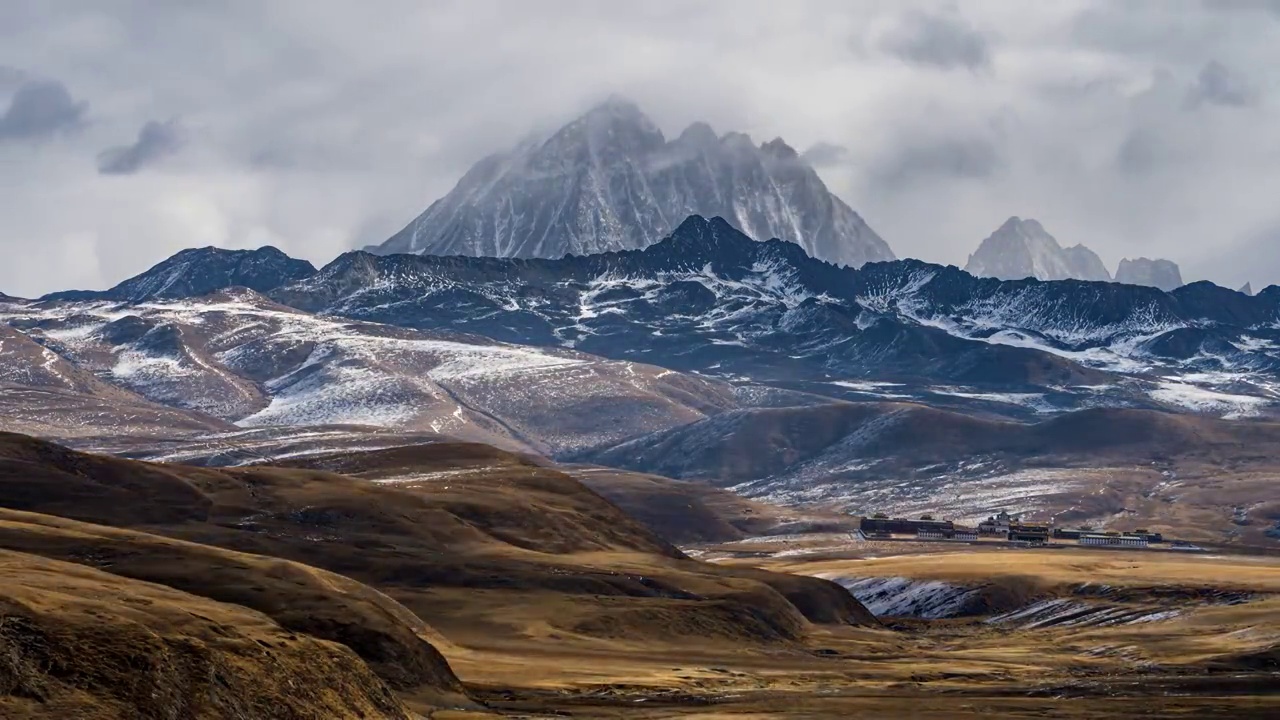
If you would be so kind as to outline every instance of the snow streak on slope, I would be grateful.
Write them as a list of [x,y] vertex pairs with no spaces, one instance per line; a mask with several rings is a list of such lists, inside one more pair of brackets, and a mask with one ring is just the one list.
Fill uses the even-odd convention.
[[276,305],[249,291],[235,291],[200,300],[158,301],[129,305],[106,302],[52,303],[10,309],[0,320],[24,326],[27,334],[72,363],[157,402],[194,409],[250,427],[282,425],[364,424],[446,433],[541,452],[606,443],[695,420],[737,404],[730,387],[637,363],[609,361],[565,350],[523,347],[455,334],[431,333],[312,315]]
[[818,574],[824,579],[831,580],[844,587],[877,617],[910,617],[926,619],[940,619],[958,617],[969,613],[968,608],[978,594],[974,589],[939,581],[915,580],[903,577],[876,577],[858,578],[827,574]]

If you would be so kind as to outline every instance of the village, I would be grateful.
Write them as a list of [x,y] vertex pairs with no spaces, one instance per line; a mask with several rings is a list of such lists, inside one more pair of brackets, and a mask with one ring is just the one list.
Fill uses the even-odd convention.
[[930,515],[923,515],[919,519],[895,518],[879,513],[861,518],[859,532],[867,540],[886,540],[910,538],[923,541],[1000,542],[1027,547],[1043,547],[1057,545],[1071,545],[1123,549],[1145,549],[1155,546],[1165,549],[1183,551],[1199,551],[1203,549],[1189,543],[1175,540],[1166,541],[1161,533],[1139,529],[1127,532],[1098,531],[1088,527],[1069,529],[1041,523],[1024,522],[1020,516],[1001,511],[972,527],[957,525],[954,521],[936,519]]

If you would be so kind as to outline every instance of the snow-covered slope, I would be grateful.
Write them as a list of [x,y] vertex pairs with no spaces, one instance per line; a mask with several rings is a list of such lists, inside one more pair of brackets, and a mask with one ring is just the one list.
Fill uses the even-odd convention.
[[984,240],[976,252],[970,257],[965,270],[976,276],[1012,280],[1031,278],[1042,280],[1060,280],[1071,279],[1095,281],[1110,281],[1111,277],[1101,259],[1092,251],[1082,245],[1064,248],[1036,220],[1011,217],[989,237]]
[[614,97],[564,127],[544,141],[529,141],[508,152],[486,158],[470,170],[452,191],[374,251],[380,253],[555,258],[645,247],[664,237],[689,215],[723,216],[742,231],[757,239],[777,238],[797,243],[813,257],[853,266],[895,257],[889,248],[850,207],[830,193],[811,166],[779,138],[758,146],[742,133],[717,134],[704,123],[695,123],[671,142],[633,103]]
[[453,333],[426,332],[317,316],[275,304],[250,290],[238,289],[194,300],[160,300],[128,305],[111,301],[56,302],[0,305],[0,321],[21,330],[4,329],[0,360],[31,368],[29,384],[48,384],[53,374],[68,382],[97,383],[165,405],[210,415],[247,427],[290,425],[361,424],[444,433],[526,450],[552,452],[619,441],[642,433],[689,422],[737,405],[729,386],[637,363],[613,362],[570,350],[521,347]]

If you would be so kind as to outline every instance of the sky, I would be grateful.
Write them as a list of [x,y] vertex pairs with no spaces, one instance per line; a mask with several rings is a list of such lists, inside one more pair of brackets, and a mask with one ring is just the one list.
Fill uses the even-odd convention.
[[635,100],[670,137],[698,119],[763,141],[778,136],[808,154],[831,189],[853,206],[899,255],[958,265],[1009,216],[1037,218],[1064,245],[1087,244],[1113,269],[1122,257],[1165,257],[1180,263],[1187,280],[1210,279],[1228,286],[1280,284],[1280,0],[946,0],[935,2],[900,0],[650,0],[644,3],[577,0],[58,0],[0,0],[0,292],[28,297],[59,289],[107,287],[189,246],[248,248],[268,244],[320,264],[351,248],[383,241],[450,189],[474,162],[535,132],[557,127],[613,93]]

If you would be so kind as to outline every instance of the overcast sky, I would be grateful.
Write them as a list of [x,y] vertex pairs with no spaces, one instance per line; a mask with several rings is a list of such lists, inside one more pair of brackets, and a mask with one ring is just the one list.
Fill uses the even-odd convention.
[[629,2],[556,0],[243,0],[0,0],[0,292],[29,296],[57,289],[106,287],[187,246],[276,247],[321,264],[352,247],[382,241],[449,189],[472,163],[538,129],[557,125],[615,91],[636,100],[670,136],[697,119],[762,140],[780,136],[821,163],[820,174],[900,255],[962,265],[979,242],[1009,216],[1035,217],[1065,245],[1083,243],[1096,249],[1112,269],[1122,256],[1163,256],[1181,263],[1185,277],[1231,285],[1280,283],[1280,0],[998,0],[953,2],[750,0]]

